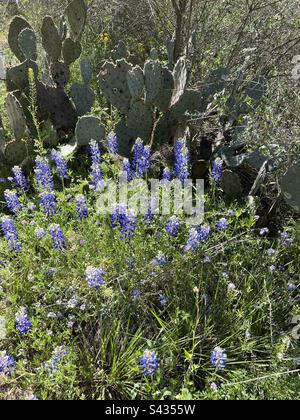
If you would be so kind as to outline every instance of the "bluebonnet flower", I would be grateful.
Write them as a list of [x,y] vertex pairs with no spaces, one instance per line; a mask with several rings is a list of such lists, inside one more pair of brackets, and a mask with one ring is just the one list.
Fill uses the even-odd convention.
[[135,216],[129,212],[126,204],[118,204],[113,210],[111,216],[111,225],[113,229],[120,227],[121,229],[121,238],[122,240],[133,237],[136,229],[136,225],[137,221]]
[[95,288],[95,289],[99,289],[100,287],[105,285],[103,278],[105,274],[105,272],[102,268],[88,267],[87,268],[85,272],[86,279],[89,286]]
[[269,234],[269,230],[266,226],[265,228],[260,229],[260,235],[263,236],[268,235]]
[[36,228],[34,232],[36,237],[38,240],[42,240],[47,234],[43,228]]
[[273,248],[271,248],[267,250],[267,252],[268,256],[272,256],[277,254],[279,252]]
[[51,276],[52,276],[56,273],[56,269],[52,267],[51,267],[47,269],[46,268],[45,274]]
[[99,165],[102,163],[102,159],[100,150],[99,145],[95,140],[92,140],[90,143],[90,147],[91,161],[92,165]]
[[227,355],[224,349],[220,348],[221,347],[217,347],[212,351],[211,356],[211,363],[216,366],[217,370],[221,370],[225,368],[226,368],[227,362]]
[[91,170],[92,182],[91,189],[92,189],[98,192],[98,191],[102,191],[104,187],[104,177],[100,164],[94,164],[91,166]]
[[192,251],[196,251],[198,247],[202,244],[206,243],[208,241],[210,234],[210,227],[203,226],[201,227],[195,228],[191,228],[190,232],[189,233],[189,238],[187,244],[184,248],[185,252]]
[[294,241],[291,237],[288,232],[285,231],[280,233],[280,239],[282,244],[287,247],[291,245]]
[[85,196],[83,195],[79,195],[76,197],[76,201],[77,217],[81,220],[86,219],[88,216],[88,210]]
[[120,175],[120,179],[128,182],[132,180],[133,176],[133,175],[130,162],[129,161],[127,158],[124,158],[122,162],[122,170]]
[[40,156],[39,155],[36,159],[36,165],[35,169],[36,181],[38,188],[48,191],[53,191],[54,187],[54,185],[52,173],[48,160]]
[[15,363],[14,358],[10,355],[6,355],[8,354],[4,351],[5,352],[0,352],[0,377],[1,375],[1,374],[5,376],[10,377],[15,370]]
[[186,145],[186,141],[183,139],[178,139],[175,146],[175,155],[174,176],[177,178],[182,182],[184,182],[189,176],[189,168],[190,162],[188,149]]
[[159,368],[159,360],[156,355],[155,352],[151,352],[150,350],[146,350],[143,355],[141,359],[141,368],[143,372],[144,376],[150,376],[150,377],[154,376],[157,372]]
[[166,231],[170,236],[175,237],[178,235],[180,227],[180,220],[175,216],[174,216],[170,218],[166,226]]
[[1,220],[1,227],[7,241],[8,248],[13,252],[19,252],[21,249],[21,245],[19,242],[19,236],[17,232],[17,229],[15,225],[13,220],[9,217],[8,216],[4,216]]
[[56,170],[57,174],[60,178],[67,178],[67,174],[68,170],[67,163],[65,159],[62,154],[55,150],[54,150],[51,152],[50,159],[55,162],[56,166]]
[[10,190],[6,190],[4,193],[4,197],[8,208],[10,211],[16,215],[22,210],[22,206],[19,200],[16,192]]
[[159,296],[159,302],[162,307],[167,306],[169,301],[168,302],[168,298],[165,296],[167,295],[161,294]]
[[108,141],[109,151],[112,155],[118,154],[118,139],[116,134],[114,133],[109,133],[107,141]]
[[62,252],[67,247],[65,238],[62,230],[58,224],[52,224],[49,229],[53,246],[58,252]]
[[141,139],[137,139],[134,146],[133,150],[132,167],[132,171],[135,176],[139,178],[143,177],[148,171],[150,167],[150,162],[151,150],[149,146],[144,146],[142,141]]
[[133,290],[132,295],[134,301],[135,301],[139,300],[141,296],[141,292],[140,290],[136,288],[136,289]]
[[44,214],[45,214],[49,217],[54,215],[56,213],[57,209],[56,197],[54,192],[42,192],[40,195],[41,205],[43,209]]
[[226,218],[221,218],[216,224],[216,228],[221,231],[223,230],[227,230],[229,226],[227,221]]
[[288,286],[288,290],[291,292],[295,291],[297,288],[297,286],[295,284],[291,283],[289,283]]
[[28,315],[25,309],[26,308],[21,308],[19,312],[17,313],[15,321],[15,328],[20,334],[20,335],[24,336],[30,331],[32,327],[32,323],[29,319]]
[[22,194],[28,189],[28,185],[24,174],[23,174],[22,170],[19,166],[15,166],[12,168],[13,176],[14,174],[13,181],[19,193]]
[[52,358],[50,360],[46,365],[46,367],[50,372],[50,374],[52,374],[58,371],[59,371],[60,365],[63,361],[65,357],[68,353],[67,349],[65,347],[59,346],[61,347],[56,347],[52,354]]
[[167,182],[171,181],[172,177],[172,176],[171,172],[169,168],[164,168],[162,175],[162,180],[163,184]]
[[221,159],[216,159],[213,163],[212,167],[212,171],[211,175],[213,180],[217,183],[220,183],[221,181],[224,169],[223,162]]
[[167,264],[168,262],[168,260],[166,256],[161,252],[159,252],[155,259],[152,262],[153,265],[156,266],[162,266]]

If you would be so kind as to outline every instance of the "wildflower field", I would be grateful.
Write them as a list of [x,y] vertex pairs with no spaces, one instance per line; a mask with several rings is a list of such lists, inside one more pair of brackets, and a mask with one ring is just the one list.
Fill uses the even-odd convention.
[[[126,32],[137,2],[125,1],[134,8],[122,20],[110,21],[112,11],[104,8],[105,18],[96,24],[102,1],[61,1],[45,12],[39,0],[37,23],[25,24],[31,17],[31,6],[28,1],[6,2],[0,9],[4,36],[0,38],[0,49],[5,57],[6,72],[0,83],[0,400],[300,400],[300,248],[299,199],[300,195],[299,160],[299,134],[295,128],[299,120],[299,81],[283,78],[281,64],[273,63],[272,71],[231,61],[230,75],[207,82],[214,92],[201,91],[200,81],[208,80],[205,74],[198,75],[197,48],[191,53],[192,28],[196,40],[199,9],[208,14],[203,1],[164,2],[166,7],[178,6],[170,27],[180,38],[179,11],[191,28],[174,47],[176,60],[169,62],[165,47],[160,44],[165,26],[158,2],[150,1],[157,31],[147,40],[139,39],[139,34]],[[259,71],[267,80],[263,99],[248,88]],[[88,11],[81,35],[77,35],[71,20],[81,7]],[[65,8],[70,32],[58,36],[59,18]],[[232,2],[234,13],[224,25],[235,25],[241,7]],[[216,55],[206,59],[213,70],[225,64]],[[176,83],[169,89],[157,89],[171,74]],[[127,41],[136,59],[131,61],[119,41]],[[246,27],[243,41],[248,49],[251,28]],[[51,36],[62,41],[62,51],[57,52],[57,42],[47,43]],[[275,27],[262,19],[260,33]],[[291,136],[287,146],[279,135],[281,129]],[[273,25],[288,18],[277,13]],[[41,40],[46,54],[39,57],[41,47],[34,39]],[[188,198],[196,215],[186,210]],[[166,193],[179,199],[169,203]],[[218,14],[226,2],[218,1]],[[17,64],[9,51],[13,52],[21,63]],[[231,55],[221,43],[226,58]],[[291,71],[290,60],[283,71]],[[281,76],[283,87],[275,85]],[[260,57],[258,52],[245,61]],[[154,198],[153,185],[159,185]],[[216,45],[212,42],[209,49],[212,53]],[[121,186],[116,200],[113,194]],[[13,39],[18,31],[18,45]],[[26,68],[24,77],[18,70]]]

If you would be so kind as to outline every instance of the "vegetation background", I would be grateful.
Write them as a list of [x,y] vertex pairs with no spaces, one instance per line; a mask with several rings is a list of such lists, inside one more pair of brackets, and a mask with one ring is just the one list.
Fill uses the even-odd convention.
[[[68,196],[82,192],[83,179],[78,181],[74,167],[70,175],[74,185],[65,191],[57,178],[60,211],[54,219],[62,228],[71,246],[65,254],[53,253],[49,241],[40,246],[34,238],[34,227],[28,224],[33,219],[37,226],[47,229],[47,222],[40,210],[33,215],[26,210],[19,216],[18,224],[25,247],[15,259],[9,259],[3,242],[0,250],[6,265],[0,271],[0,307],[8,323],[8,337],[0,343],[0,349],[12,354],[17,361],[17,375],[13,378],[5,378],[0,391],[0,399],[140,399],[300,399],[299,351],[300,343],[291,337],[291,318],[300,314],[299,294],[300,276],[299,264],[300,236],[299,218],[283,206],[277,217],[277,234],[267,238],[261,236],[256,226],[256,208],[253,203],[228,201],[215,184],[207,195],[207,222],[212,226],[224,215],[229,219],[229,229],[215,234],[205,246],[192,255],[183,253],[187,233],[183,229],[176,240],[168,236],[163,221],[158,220],[150,227],[141,223],[134,239],[128,243],[113,234],[108,222],[99,223],[97,215],[91,210],[89,219],[80,224],[76,219],[76,211]],[[82,39],[83,57],[90,57],[98,70],[102,60],[109,58],[119,40],[125,41],[137,62],[143,63],[153,47],[157,49],[161,58],[167,62],[166,42],[175,36],[174,60],[185,52],[189,63],[191,87],[200,87],[210,70],[218,66],[228,67],[236,75],[247,54],[252,51],[248,77],[259,74],[267,79],[267,93],[257,109],[247,116],[247,143],[261,150],[278,163],[278,170],[272,177],[268,188],[278,184],[278,176],[300,156],[300,82],[292,79],[293,57],[300,54],[300,1],[281,0],[89,0],[87,27]],[[49,14],[57,21],[68,3],[62,0],[18,0],[18,9],[39,33],[42,16]],[[98,295],[83,285],[84,271],[88,265],[98,265],[100,260],[109,276],[107,287]],[[0,0],[0,49],[9,65],[14,60],[6,41],[9,22],[16,3]],[[160,369],[155,378],[147,379],[141,373],[139,362],[147,347],[160,358]],[[28,308],[34,327],[27,337],[21,339],[14,330],[14,316],[20,306]],[[100,92],[96,79],[97,70],[91,83],[98,94],[95,110],[109,128],[114,129],[114,114]],[[51,359],[54,349],[63,346],[68,347],[68,354],[62,361],[58,372],[50,376],[45,363]],[[211,352],[217,345],[227,350],[228,366],[222,373],[216,370],[210,360]],[[205,136],[216,129],[216,120],[212,117],[208,122],[195,120],[194,125]],[[159,251],[167,257],[170,263],[163,267],[150,268]],[[4,115],[5,86],[0,81],[0,114]],[[73,65],[72,79],[79,79],[79,63]],[[294,240],[288,245],[279,234],[284,231]],[[160,304],[161,295],[168,297],[166,307]],[[24,205],[36,200],[34,196],[24,198]],[[48,270],[54,267],[57,273],[51,278]],[[106,168],[109,174],[116,170],[113,165]],[[90,196],[87,202],[92,210],[93,200]],[[75,297],[78,303],[74,306],[69,302]],[[61,314],[54,319],[48,314]],[[136,299],[136,289],[142,294]]]

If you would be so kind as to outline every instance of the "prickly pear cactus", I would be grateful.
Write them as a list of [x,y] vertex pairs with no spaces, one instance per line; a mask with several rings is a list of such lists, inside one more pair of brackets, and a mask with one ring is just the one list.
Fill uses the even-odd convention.
[[42,44],[44,49],[50,58],[51,62],[55,62],[59,60],[61,55],[62,47],[62,41],[57,28],[51,16],[44,16],[43,22],[41,30],[42,36]]
[[73,0],[68,6],[65,11],[65,14],[68,20],[70,26],[72,37],[75,42],[79,40],[81,36],[85,26],[87,15],[87,7],[84,0]]
[[70,95],[73,101],[76,108],[77,113],[80,117],[90,112],[94,104],[95,100],[95,95],[92,89],[87,85],[83,84],[76,83],[71,86]]
[[14,93],[8,93],[7,97],[6,98],[6,108],[10,123],[12,129],[14,133],[16,140],[21,140],[23,137],[25,133],[26,129],[26,121],[21,104],[13,94]]
[[78,146],[85,146],[89,144],[91,140],[96,140],[94,141],[100,142],[105,136],[105,128],[102,124],[100,119],[96,117],[90,116],[82,116],[78,121],[76,126],[75,135]]
[[137,66],[127,72],[127,82],[130,93],[133,100],[133,101],[137,100],[141,98],[143,94],[145,84],[143,70],[138,66]]
[[80,42],[78,41],[74,41],[70,38],[66,38],[63,44],[62,51],[64,62],[67,66],[75,62],[80,56],[82,52],[82,48]]
[[286,174],[282,178],[280,183],[282,195],[288,204],[292,209],[298,213],[300,213],[300,161],[290,168]]
[[88,84],[91,76],[92,70],[92,64],[90,60],[86,59],[82,61],[80,66],[83,84],[76,83],[71,86],[70,95],[75,105],[78,115],[82,116],[89,113],[94,105],[95,99],[95,95],[93,91]]
[[26,144],[25,142],[20,140],[19,141],[15,140],[17,141],[12,141],[8,143],[4,146],[4,155],[6,163],[6,164],[11,166],[11,167],[15,165],[19,165],[26,159],[27,155],[27,149]]
[[22,62],[26,59],[19,45],[19,36],[22,31],[26,28],[32,29],[31,25],[22,17],[20,16],[15,16],[11,22],[10,24],[8,36],[8,40],[9,46],[11,50],[18,59]]
[[162,64],[158,60],[154,61],[150,60],[145,63],[144,71],[145,79],[146,94],[145,101],[148,104],[152,104],[158,96],[161,90],[163,83],[163,77]]
[[24,28],[20,33],[18,39],[18,41],[20,49],[27,60],[31,60],[35,61],[37,58],[37,39],[35,34],[33,30],[29,28]]
[[116,64],[109,62],[105,62],[102,66],[99,76],[99,80],[100,86],[104,94],[108,99],[112,105],[116,107],[119,111],[127,115],[130,109],[131,101],[131,96],[129,88],[127,82],[127,77],[128,71],[132,69],[132,66],[123,59],[118,61],[117,59]]

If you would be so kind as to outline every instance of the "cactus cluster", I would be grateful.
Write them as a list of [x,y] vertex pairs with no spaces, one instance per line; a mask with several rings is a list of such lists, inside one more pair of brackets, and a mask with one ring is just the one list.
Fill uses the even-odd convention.
[[126,56],[115,61],[103,61],[98,78],[99,84],[104,95],[115,108],[123,115],[116,128],[116,132],[120,143],[120,153],[125,156],[129,155],[135,139],[139,137],[147,144],[151,145],[154,151],[158,150],[163,146],[173,142],[179,127],[186,127],[189,114],[200,113],[206,110],[209,98],[213,94],[219,89],[224,87],[226,83],[224,76],[226,69],[219,69],[218,76],[214,73],[201,92],[187,88],[188,74],[187,64],[184,58],[180,58],[172,71],[157,59],[157,54],[152,50],[150,58],[145,63],[143,68],[139,66],[134,66],[126,58],[129,54],[126,49],[119,46],[114,53],[114,57]]
[[1,131],[1,167],[2,173],[13,164],[22,165],[32,153],[31,141],[37,134],[37,126],[33,123],[32,108],[32,101],[34,101],[34,106],[39,123],[46,131],[50,129],[50,134],[44,137],[44,145],[54,147],[57,143],[57,137],[61,137],[70,132],[74,132],[77,123],[78,117],[90,112],[95,100],[95,94],[89,86],[92,69],[91,62],[87,59],[82,60],[81,69],[83,84],[76,83],[71,86],[69,95],[65,90],[70,78],[70,65],[80,58],[82,50],[80,39],[85,26],[87,11],[85,0],[72,0],[61,17],[58,28],[51,16],[44,16],[41,27],[41,40],[44,53],[44,57],[38,61],[45,62],[45,68],[40,71],[37,61],[39,49],[37,43],[37,37],[33,29],[23,16],[14,16],[9,26],[8,41],[11,50],[20,63],[5,70],[2,58],[1,59],[1,79],[5,80],[7,89],[6,108],[9,120],[14,136],[14,140],[8,143],[2,126]]

